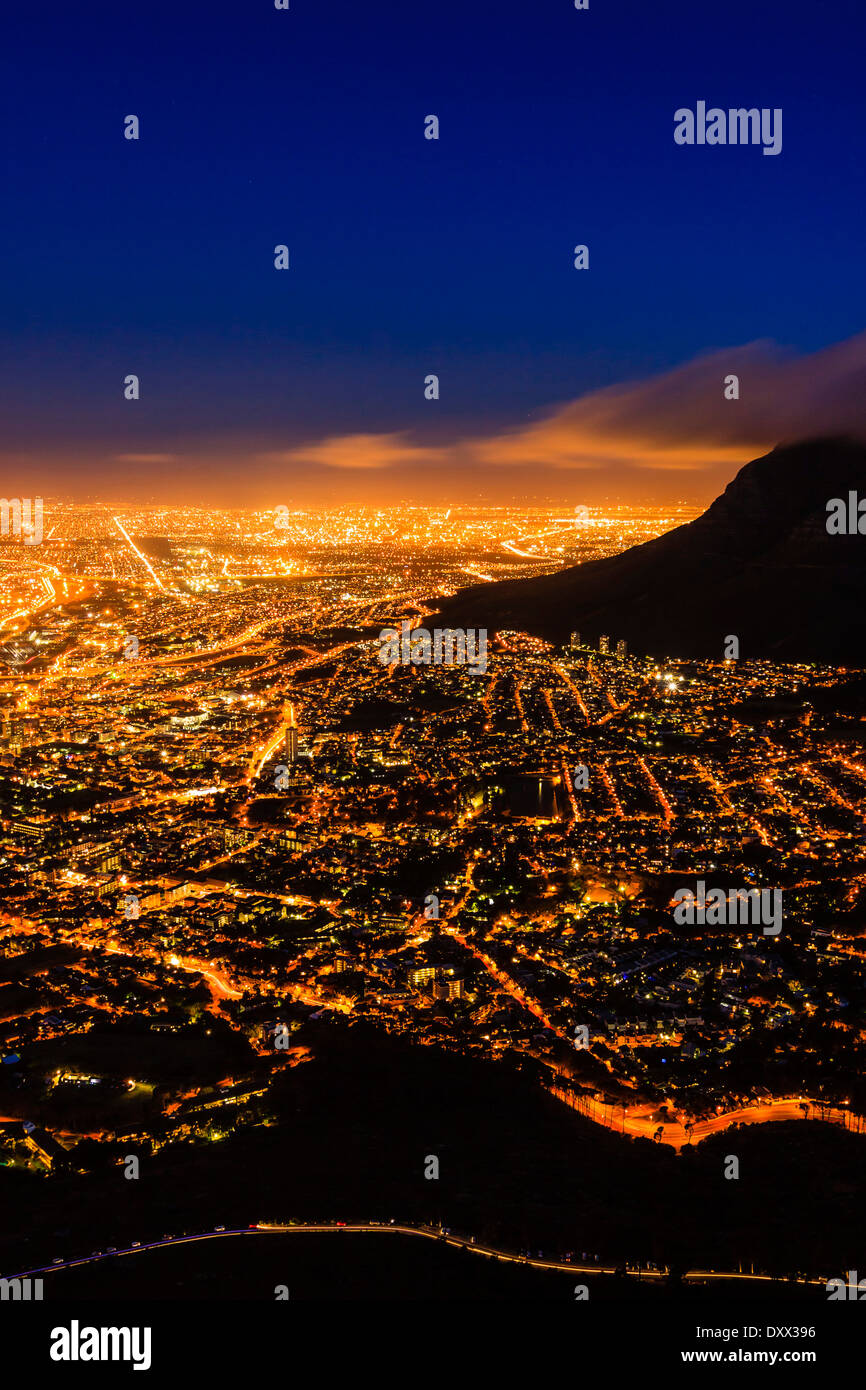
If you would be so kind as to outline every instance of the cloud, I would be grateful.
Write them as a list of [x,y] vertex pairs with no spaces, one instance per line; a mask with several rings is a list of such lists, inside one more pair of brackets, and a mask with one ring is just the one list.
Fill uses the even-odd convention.
[[[485,468],[548,467],[563,469],[593,469],[609,465],[677,470],[740,462],[780,442],[826,434],[866,435],[866,337],[866,333],[812,354],[798,355],[766,340],[713,351],[648,380],[597,390],[552,411],[543,419],[530,425],[427,447],[410,441],[406,433],[338,435],[270,457],[347,469],[380,469],[415,464]],[[739,400],[725,399],[725,380],[733,374],[739,378]]]
[[310,444],[287,451],[265,453],[259,456],[262,461],[278,463],[303,463],[343,469],[381,469],[400,465],[435,462],[448,452],[435,448],[427,448],[407,443],[405,433],[357,434],[333,437],[316,444]]
[[168,453],[130,453],[114,455],[114,462],[151,464],[168,463],[178,461],[179,455]]

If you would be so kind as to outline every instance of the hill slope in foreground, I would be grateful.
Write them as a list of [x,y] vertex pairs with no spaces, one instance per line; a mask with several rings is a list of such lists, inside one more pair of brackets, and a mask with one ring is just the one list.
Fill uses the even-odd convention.
[[[539,1088],[535,1065],[520,1059],[496,1064],[448,1054],[357,1025],[347,1029],[318,1021],[305,1036],[315,1060],[284,1073],[273,1097],[273,1124],[242,1129],[222,1140],[168,1146],[152,1154],[125,1144],[119,1154],[140,1153],[141,1180],[125,1182],[122,1162],[108,1160],[89,1174],[38,1176],[19,1169],[0,1169],[0,1272],[7,1274],[117,1246],[262,1221],[376,1221],[447,1226],[497,1247],[597,1254],[601,1260],[734,1270],[741,1264],[784,1275],[800,1269],[823,1276],[857,1266],[852,1251],[866,1249],[866,1213],[862,1199],[863,1138],[840,1127],[805,1119],[726,1131],[680,1153],[646,1139],[630,1140],[579,1115]],[[141,1255],[129,1278],[144,1296],[158,1296],[160,1273],[177,1259]],[[61,1278],[69,1291],[105,1288],[99,1266],[80,1281],[75,1271]],[[293,1262],[292,1298],[302,1294],[298,1265],[306,1246],[282,1243],[283,1259]],[[408,1246],[406,1259],[423,1263],[436,1247],[422,1242]],[[259,1246],[228,1244],[247,1269]],[[726,1154],[740,1157],[741,1180],[725,1180]],[[428,1154],[439,1158],[439,1179],[424,1179]],[[204,1269],[210,1256],[190,1247],[191,1267]],[[340,1248],[324,1246],[327,1259]]]
[[521,630],[561,643],[575,629],[594,644],[601,632],[626,641],[633,652],[659,657],[722,658],[727,635],[739,637],[741,658],[862,665],[866,656],[864,601],[866,573],[866,535],[829,535],[827,504],[831,498],[866,497],[866,445],[850,439],[818,439],[780,447],[744,466],[719,498],[698,519],[616,556],[575,566],[547,576],[473,586],[441,604],[441,619],[452,626]]

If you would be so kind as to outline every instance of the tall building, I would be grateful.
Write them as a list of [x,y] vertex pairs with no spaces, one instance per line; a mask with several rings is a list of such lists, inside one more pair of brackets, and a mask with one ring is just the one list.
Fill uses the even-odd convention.
[[616,649],[616,655],[618,659],[623,660],[627,654],[627,642],[623,639],[617,640]]
[[435,988],[439,991],[437,997],[449,1000],[464,998],[464,981],[462,977],[458,976],[444,978]]
[[609,649],[609,637],[606,633],[599,636],[599,653],[608,653]]
[[407,976],[408,982],[413,988],[420,988],[431,983],[435,980],[437,973],[437,967],[434,965],[423,965],[409,969]]
[[578,648],[581,644],[579,631],[573,631],[570,636],[570,646],[573,648]]
[[291,727],[286,730],[285,745],[285,749],[287,761],[290,765],[296,762],[298,753],[298,731],[296,727]]

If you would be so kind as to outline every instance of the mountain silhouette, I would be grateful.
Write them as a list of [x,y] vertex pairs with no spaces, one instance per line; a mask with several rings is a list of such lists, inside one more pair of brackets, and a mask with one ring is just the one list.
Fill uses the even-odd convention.
[[866,665],[866,535],[832,535],[827,532],[828,501],[854,493],[866,500],[866,444],[850,438],[821,438],[781,446],[744,466],[725,490],[698,519],[613,557],[587,562],[549,575],[468,587],[441,604],[440,621],[451,626],[522,630],[560,643],[578,629],[582,642],[596,644],[600,634],[627,641],[629,652],[656,657],[723,658],[727,636],[738,636],[740,658],[841,665]]

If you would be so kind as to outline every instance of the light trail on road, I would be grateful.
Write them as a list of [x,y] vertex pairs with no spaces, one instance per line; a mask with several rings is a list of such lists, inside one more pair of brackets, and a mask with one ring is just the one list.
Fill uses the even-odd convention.
[[[636,1281],[665,1279],[668,1271],[621,1263],[589,1264],[524,1255],[516,1251],[477,1242],[471,1237],[457,1236],[442,1228],[409,1225],[392,1222],[352,1222],[300,1223],[257,1223],[244,1227],[173,1236],[113,1251],[99,1252],[72,1260],[61,1260],[4,1277],[8,1279],[32,1278],[103,1261],[208,1240],[260,1235],[349,1234],[392,1234],[427,1239],[498,1261],[571,1274],[614,1275],[620,1270]],[[735,1280],[739,1282],[772,1283],[789,1286],[791,1281],[764,1274],[695,1269],[682,1274],[683,1282],[700,1283],[709,1280]],[[794,1282],[811,1286],[827,1286],[824,1278],[802,1278]]]
[[112,520],[128,543],[132,551],[143,564],[150,574],[160,591],[165,592],[164,587],[152,567],[150,563],[140,550],[136,547],[130,536],[117,517],[113,517]]

